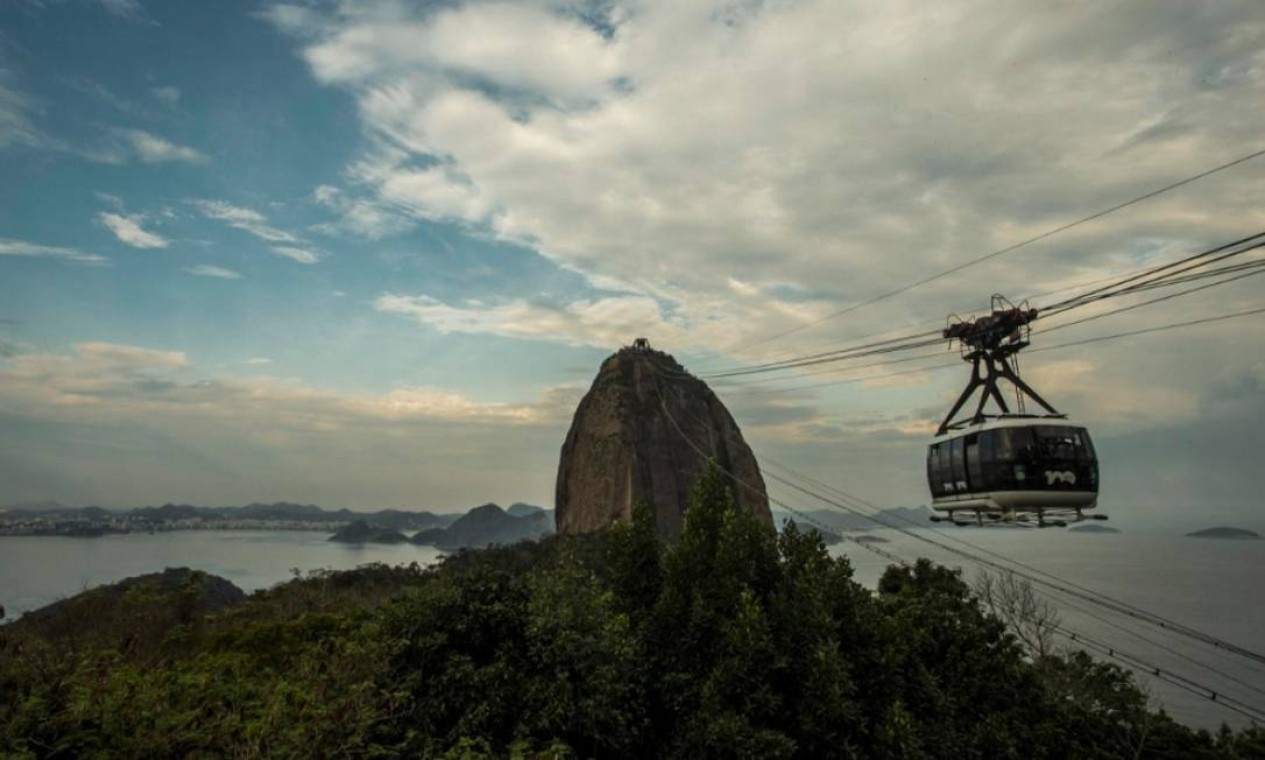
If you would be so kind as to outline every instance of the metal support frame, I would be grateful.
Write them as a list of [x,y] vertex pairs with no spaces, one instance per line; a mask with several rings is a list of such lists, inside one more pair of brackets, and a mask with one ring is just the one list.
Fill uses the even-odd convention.
[[[985,412],[989,399],[994,400],[1002,415],[1010,415],[1010,409],[999,386],[999,381],[1005,380],[1015,387],[1020,401],[1025,396],[1036,402],[1051,417],[1064,417],[1019,376],[1010,359],[1030,343],[1027,339],[1030,322],[1037,318],[1037,310],[1014,306],[1004,298],[994,295],[992,314],[974,320],[954,322],[943,331],[944,338],[961,341],[964,360],[972,364],[972,375],[967,385],[937,430],[937,436],[970,423],[979,423],[991,416]],[[981,391],[974,413],[969,419],[954,422],[956,416],[977,391]]]

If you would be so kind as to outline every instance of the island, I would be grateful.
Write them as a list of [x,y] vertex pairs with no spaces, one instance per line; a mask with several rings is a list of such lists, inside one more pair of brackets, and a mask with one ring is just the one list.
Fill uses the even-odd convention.
[[356,520],[335,533],[327,540],[343,543],[402,543],[408,540],[404,534],[394,530],[373,525],[363,520]]
[[1079,525],[1069,528],[1068,532],[1096,534],[1117,534],[1121,532],[1119,529],[1104,525],[1093,523],[1086,523],[1088,524]]
[[1262,537],[1257,533],[1253,531],[1244,529],[1229,527],[1214,527],[1193,532],[1185,535],[1188,537],[1245,540],[1258,540]]

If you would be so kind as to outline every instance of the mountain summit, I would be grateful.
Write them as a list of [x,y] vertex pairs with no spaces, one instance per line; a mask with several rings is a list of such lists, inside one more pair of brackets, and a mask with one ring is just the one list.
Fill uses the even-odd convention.
[[659,533],[671,537],[680,533],[684,511],[694,484],[712,460],[744,484],[730,483],[739,508],[753,512],[772,528],[772,520],[765,486],[756,459],[729,412],[705,383],[691,375],[669,355],[652,349],[641,339],[632,347],[625,347],[604,361],[591,387],[578,406],[562,449],[556,487],[556,522],[558,533],[586,533],[600,530],[629,515],[634,504],[641,501],[653,508]]

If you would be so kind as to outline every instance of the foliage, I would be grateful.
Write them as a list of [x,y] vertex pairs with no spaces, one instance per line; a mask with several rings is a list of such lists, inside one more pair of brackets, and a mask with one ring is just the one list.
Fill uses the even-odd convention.
[[630,520],[599,536],[561,537],[454,555],[433,569],[376,567],[303,576],[215,614],[197,614],[186,589],[137,591],[118,601],[107,633],[73,637],[67,628],[0,628],[0,755],[20,757],[612,757],[1259,757],[1265,750],[1262,731],[1196,733],[1149,709],[1129,673],[1078,653],[1060,656],[1021,640],[956,574],[925,561],[887,570],[875,594],[854,583],[847,559],[829,557],[819,535],[790,526],[778,536],[735,507],[722,475],[713,469],[698,482],[678,540],[662,544],[648,509],[639,504]]

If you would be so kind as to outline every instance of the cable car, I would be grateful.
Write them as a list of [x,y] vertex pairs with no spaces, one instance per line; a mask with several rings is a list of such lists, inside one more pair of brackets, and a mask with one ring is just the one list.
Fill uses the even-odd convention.
[[[958,521],[964,514],[982,525],[986,521],[1035,522],[1042,527],[1087,519],[1107,519],[1102,515],[1084,515],[1084,511],[1097,506],[1100,470],[1089,430],[1068,420],[1019,377],[1015,355],[1029,344],[1030,325],[1038,312],[1023,305],[1017,307],[995,294],[991,314],[976,319],[951,323],[943,332],[944,338],[960,342],[964,359],[972,364],[972,378],[939,428],[928,450],[926,467],[935,521]],[[1003,380],[1014,386],[1017,410],[1013,413],[998,385]],[[960,421],[956,416],[977,391],[981,394],[973,415]],[[1046,414],[1026,414],[1025,398],[1036,402]],[[986,412],[990,399],[999,408],[999,413]]]

